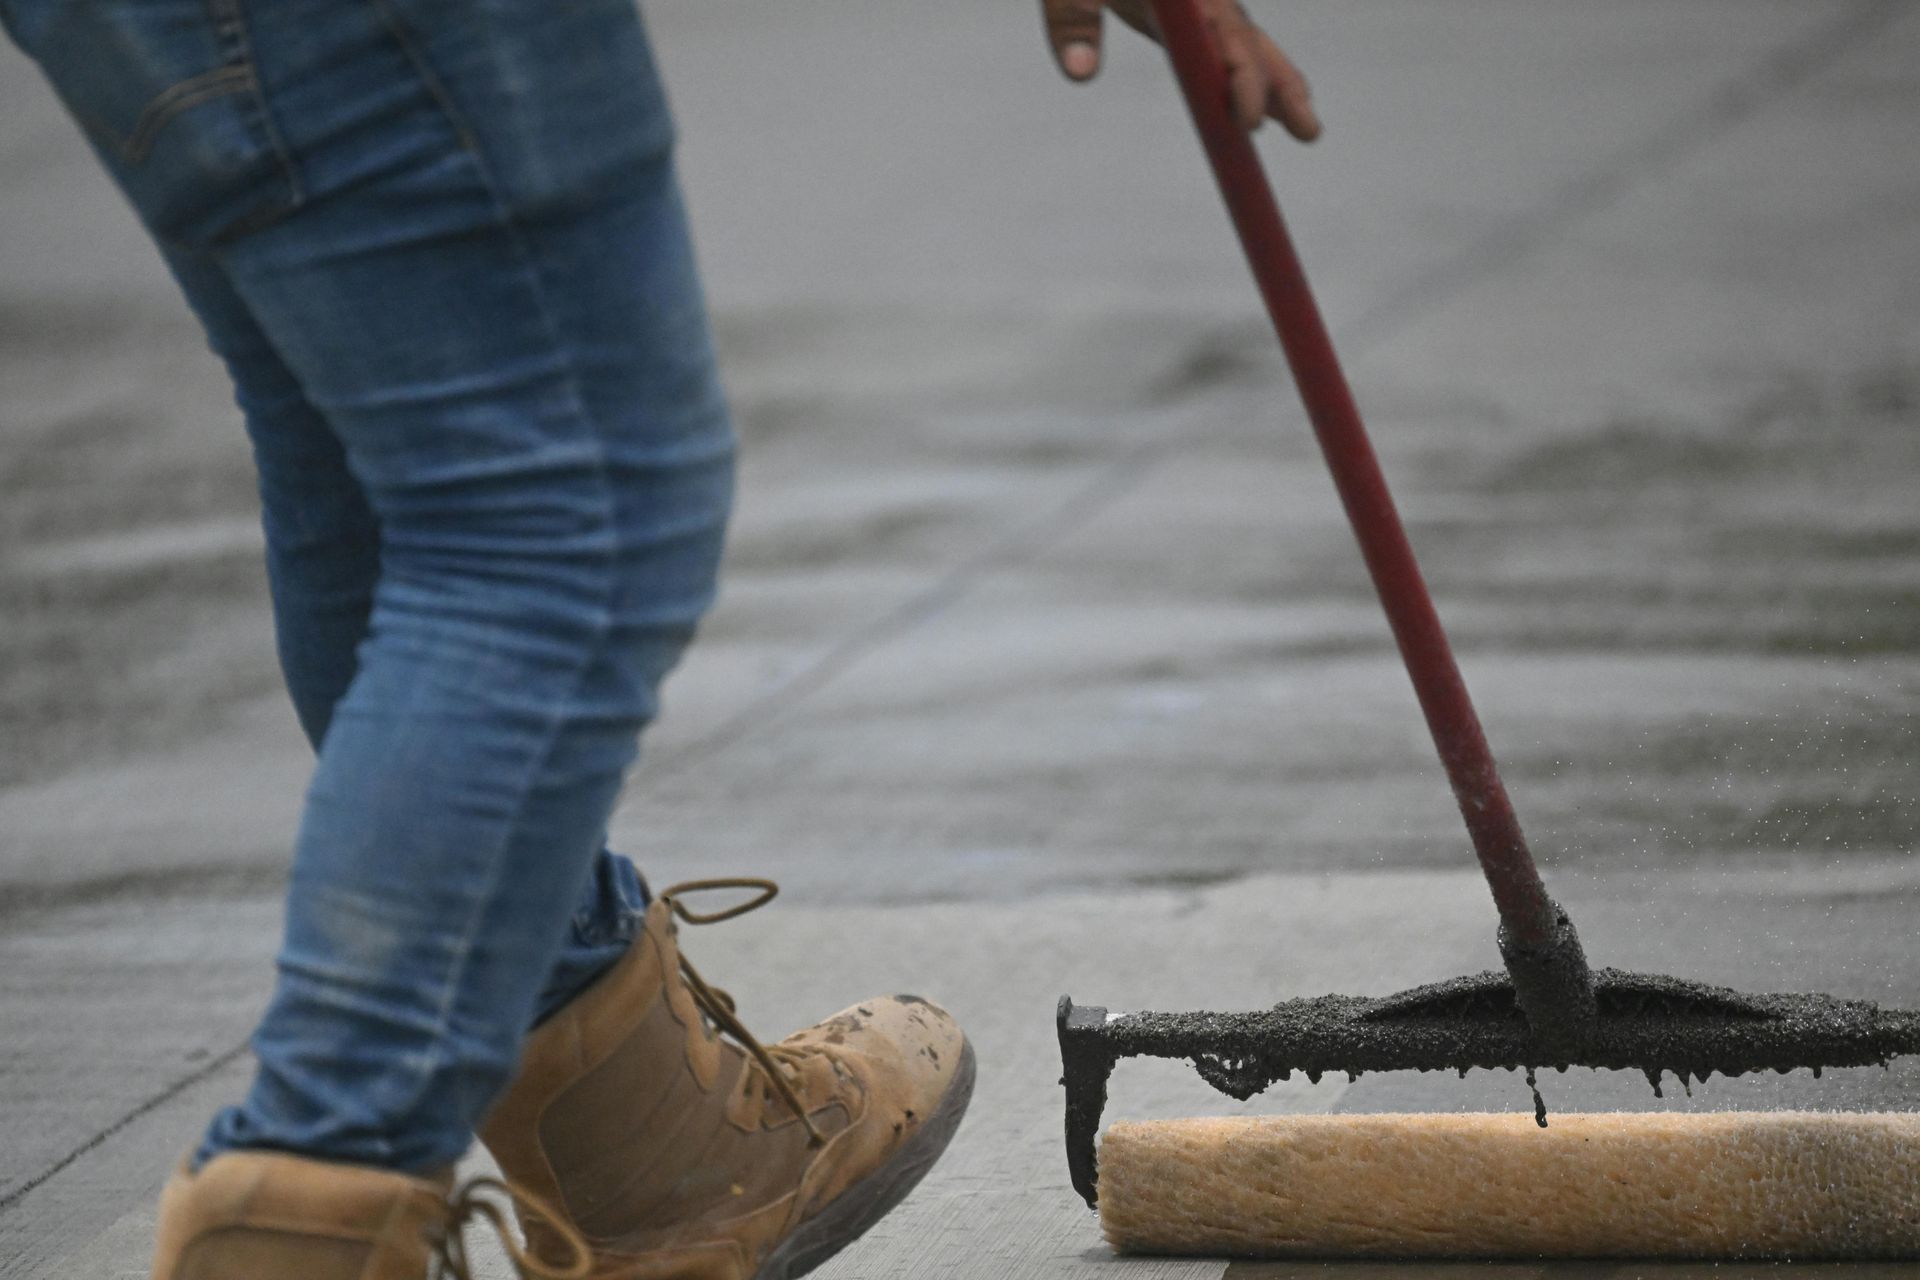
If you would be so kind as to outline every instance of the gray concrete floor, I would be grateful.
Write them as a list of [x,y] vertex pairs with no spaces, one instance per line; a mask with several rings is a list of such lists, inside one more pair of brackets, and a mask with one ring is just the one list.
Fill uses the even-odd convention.
[[[1490,911],[1350,542],[1157,54],[1120,41],[1097,88],[1057,83],[1026,8],[833,0],[747,7],[660,0],[648,10],[683,123],[683,161],[747,456],[724,599],[669,698],[614,832],[658,880],[730,872],[777,875],[790,893],[766,913],[688,939],[755,1028],[778,1031],[881,989],[921,989],[950,1003],[976,1037],[983,1071],[974,1114],[924,1190],[821,1276],[1375,1276],[1382,1270],[1111,1259],[1065,1182],[1050,1014],[1060,992],[1115,1007],[1240,1007],[1329,990],[1376,992],[1494,963]],[[1911,947],[1920,730],[1920,10],[1896,0],[1692,0],[1687,5],[1309,0],[1263,8],[1314,79],[1330,132],[1315,150],[1262,142],[1524,817],[1597,962],[1920,1004],[1920,958]],[[273,673],[246,450],[223,382],[150,251],[29,68],[0,56],[0,1124],[0,1278],[141,1276],[155,1188],[209,1110],[245,1083],[244,1036],[265,992],[288,836],[307,763]],[[1914,1105],[1920,1073],[1724,1083],[1657,1104],[1639,1083],[1587,1075],[1543,1081],[1551,1106]],[[1527,1107],[1524,1087],[1502,1075],[1274,1090],[1252,1109]],[[1223,1108],[1181,1067],[1143,1065],[1116,1077],[1115,1115],[1176,1115]]]

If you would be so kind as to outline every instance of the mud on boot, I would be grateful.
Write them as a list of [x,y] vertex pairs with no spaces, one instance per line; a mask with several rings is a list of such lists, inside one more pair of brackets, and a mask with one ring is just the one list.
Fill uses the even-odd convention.
[[[510,1179],[547,1201],[594,1249],[594,1280],[788,1280],[805,1274],[851,1242],[905,1197],[946,1147],[967,1107],[974,1076],[972,1049],[951,1016],[930,1002],[904,994],[865,1001],[773,1045],[762,1046],[739,1022],[728,994],[705,983],[680,952],[677,922],[706,925],[764,906],[778,890],[770,880],[719,880],[686,883],[663,892],[649,909],[644,930],[622,961],[531,1033],[517,1078],[483,1125],[480,1137]],[[731,908],[702,915],[686,906],[686,895],[710,889],[751,889],[759,895]],[[564,1257],[564,1240],[534,1214],[523,1219],[531,1249],[542,1258]]]

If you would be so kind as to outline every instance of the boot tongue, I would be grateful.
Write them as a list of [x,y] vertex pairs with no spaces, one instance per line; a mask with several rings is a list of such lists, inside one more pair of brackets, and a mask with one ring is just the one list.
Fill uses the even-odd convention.
[[[650,911],[648,929],[654,929],[653,909],[667,915],[659,935],[663,965],[676,962],[680,981],[668,981],[667,990],[682,1023],[688,1027],[688,1059],[702,1088],[710,1087],[717,1070],[716,1047],[700,1043],[680,1001],[697,1008],[697,1017],[709,1043],[715,1038],[716,1028],[758,1065],[760,1074],[806,1129],[810,1142],[817,1146],[825,1141],[777,1060],[736,1017],[730,995],[707,984],[692,964],[678,953],[673,917],[691,924],[712,924],[736,918],[768,904],[779,890],[775,881],[755,878],[736,878],[684,882],[662,893]],[[701,912],[690,908],[684,900],[690,893],[750,889],[756,896],[715,911]]]

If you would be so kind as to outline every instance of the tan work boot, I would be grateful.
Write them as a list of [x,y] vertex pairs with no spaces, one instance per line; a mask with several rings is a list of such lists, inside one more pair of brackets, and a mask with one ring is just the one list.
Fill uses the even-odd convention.
[[[707,985],[679,953],[675,917],[693,924],[728,919],[766,903],[778,890],[770,880],[699,881],[667,890],[651,905],[643,934],[616,966],[535,1030],[526,1045],[519,1076],[492,1112],[479,1135],[509,1178],[552,1204],[595,1250],[594,1280],[791,1280],[817,1267],[903,1199],[948,1144],[967,1106],[974,1075],[972,1050],[949,1014],[914,996],[867,1001],[773,1046],[763,1047],[738,1023],[730,996]],[[761,896],[733,909],[702,915],[685,907],[683,894],[714,888],[758,889]],[[523,1220],[533,1252],[550,1259],[561,1256],[561,1241],[537,1220]]]
[[491,1179],[477,1179],[450,1197],[452,1177],[418,1178],[379,1169],[331,1163],[271,1152],[237,1152],[218,1155],[196,1172],[183,1165],[167,1184],[161,1203],[152,1280],[425,1280],[437,1261],[440,1275],[472,1280],[460,1230],[475,1216],[486,1218],[499,1230],[520,1275],[540,1280],[581,1280],[591,1263],[586,1247],[562,1225],[543,1228],[554,1263],[528,1256],[512,1238],[499,1208],[479,1195],[491,1188],[518,1202],[523,1222],[536,1221],[545,1207]]

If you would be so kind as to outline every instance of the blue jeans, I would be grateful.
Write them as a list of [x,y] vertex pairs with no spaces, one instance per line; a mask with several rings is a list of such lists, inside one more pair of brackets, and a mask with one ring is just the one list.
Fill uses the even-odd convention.
[[276,988],[254,1042],[259,1071],[244,1102],[215,1119],[200,1154],[263,1147],[417,1172],[451,1164],[512,1072],[527,1028],[620,956],[646,896],[631,865],[604,852],[605,825],[662,681],[711,600],[732,485],[732,440],[672,162],[672,122],[632,0],[0,0],[9,33],[40,64],[152,232],[235,382],[258,465],[280,657],[301,723],[319,753],[293,857]]

